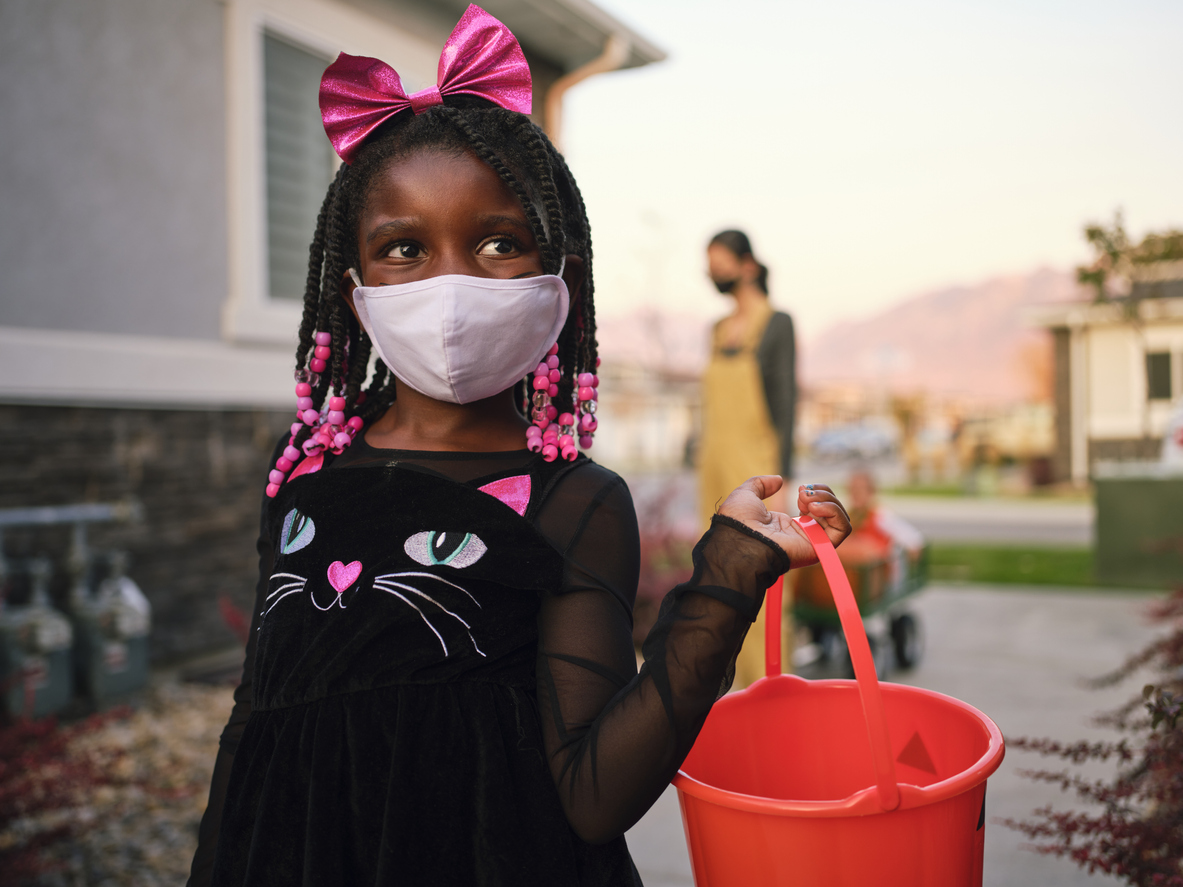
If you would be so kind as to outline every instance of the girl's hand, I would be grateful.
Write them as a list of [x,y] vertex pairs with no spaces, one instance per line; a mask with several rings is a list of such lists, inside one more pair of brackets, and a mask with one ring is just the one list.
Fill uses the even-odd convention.
[[[769,498],[780,490],[784,482],[779,476],[756,476],[746,481],[730,493],[719,509],[719,513],[738,521],[765,536],[780,546],[788,556],[793,569],[818,562],[812,545],[798,525],[787,514],[769,511],[762,500]],[[819,523],[835,546],[839,545],[851,532],[850,520],[844,508],[827,485],[814,484],[799,487],[797,503],[802,517],[811,517]]]

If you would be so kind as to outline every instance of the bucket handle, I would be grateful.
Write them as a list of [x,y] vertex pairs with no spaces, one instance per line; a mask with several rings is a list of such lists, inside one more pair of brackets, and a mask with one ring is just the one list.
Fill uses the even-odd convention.
[[[793,518],[815,549],[833,596],[853,665],[869,740],[880,805],[885,812],[899,807],[900,799],[884,705],[873,658],[858,607],[844,569],[823,528],[813,518]],[[767,676],[781,675],[781,619],[773,616],[782,612],[783,582],[782,576],[767,590],[765,608],[765,663]]]

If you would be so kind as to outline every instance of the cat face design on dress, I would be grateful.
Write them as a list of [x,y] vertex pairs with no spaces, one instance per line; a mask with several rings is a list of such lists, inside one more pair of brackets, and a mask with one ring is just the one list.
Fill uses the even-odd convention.
[[[456,590],[479,609],[482,605],[466,588],[433,572],[417,570],[406,570],[379,574],[373,578],[370,588],[396,599],[416,613],[438,642],[445,657],[449,654],[449,647],[435,620],[449,619],[462,628],[474,651],[484,657],[467,620],[438,599],[441,588],[430,583],[438,583]],[[462,570],[475,564],[489,551],[485,543],[476,533],[425,530],[410,535],[403,543],[403,551],[414,562],[428,568],[442,566]],[[309,600],[318,611],[327,612],[336,608],[344,610],[361,591],[359,580],[364,569],[361,561],[344,562],[337,559],[327,566],[326,575],[329,588],[325,590],[317,581],[309,590]],[[284,518],[277,545],[279,556],[289,556],[309,547],[316,539],[316,523],[311,517],[292,507]],[[527,475],[497,481],[480,488],[523,515],[528,505],[531,479]],[[309,577],[279,570],[271,575],[268,584],[278,582],[267,595],[262,620],[282,601],[309,589]]]

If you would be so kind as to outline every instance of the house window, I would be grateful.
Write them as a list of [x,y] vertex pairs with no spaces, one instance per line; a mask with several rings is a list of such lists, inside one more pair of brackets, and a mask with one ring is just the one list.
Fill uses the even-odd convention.
[[315,231],[317,216],[329,183],[334,177],[339,162],[323,128],[318,102],[319,81],[330,60],[263,32],[266,172],[266,208],[269,294],[274,299],[302,300],[308,268],[308,250]]
[[1147,353],[1146,358],[1148,400],[1170,400],[1172,396],[1171,371],[1171,356],[1169,352],[1159,352],[1155,353]]

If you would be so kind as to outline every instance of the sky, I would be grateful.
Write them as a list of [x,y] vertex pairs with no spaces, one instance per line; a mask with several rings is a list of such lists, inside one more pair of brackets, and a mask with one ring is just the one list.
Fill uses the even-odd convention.
[[1183,225],[1183,2],[1060,0],[771,2],[767,0],[594,0],[669,53],[665,63],[590,78],[565,98],[562,146],[587,201],[593,228],[598,313],[622,315],[642,305],[708,318],[727,309],[705,276],[704,243],[720,228],[743,227],[770,271],[773,302],[792,313],[805,337],[842,320],[868,317],[911,295],[1047,266],[1070,269],[1090,258],[1081,227],[1122,210],[1131,235]]

